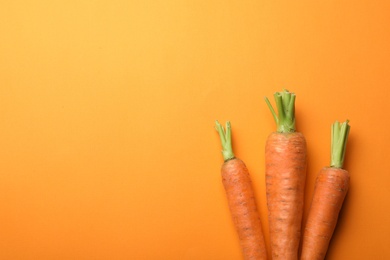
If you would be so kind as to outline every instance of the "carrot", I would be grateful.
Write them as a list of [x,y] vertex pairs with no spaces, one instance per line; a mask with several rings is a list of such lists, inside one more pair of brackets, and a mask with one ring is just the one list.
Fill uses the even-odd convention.
[[295,94],[285,90],[282,92],[276,92],[274,96],[278,111],[278,116],[267,98],[265,100],[272,114],[277,125],[277,131],[270,134],[266,140],[265,155],[266,189],[268,212],[269,230],[272,259],[280,259],[285,260],[294,259],[298,259],[298,253],[301,234],[301,226],[304,198],[304,191],[306,176],[306,142],[302,133],[296,132],[295,125]]
[[247,168],[243,161],[235,157],[232,149],[231,136],[231,127],[230,122],[226,122],[226,132],[217,120],[216,123],[216,129],[219,133],[223,149],[222,151],[224,162],[221,168],[222,182],[226,193],[228,204],[235,228],[237,232],[244,259],[252,260],[263,259],[267,259],[266,248],[260,219],[256,204],[254,193],[249,173]]
[[348,171],[342,169],[344,162],[347,138],[349,133],[350,127],[347,121],[341,124],[337,121],[332,125],[331,158],[331,163],[330,167],[324,167],[319,173],[317,177],[314,193],[304,232],[302,246],[301,259],[315,260],[316,259],[324,259],[328,249],[329,243],[337,223],[338,216],[349,187],[350,177]]

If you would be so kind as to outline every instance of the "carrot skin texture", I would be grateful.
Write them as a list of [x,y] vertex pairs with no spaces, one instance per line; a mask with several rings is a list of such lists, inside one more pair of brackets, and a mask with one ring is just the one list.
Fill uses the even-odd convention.
[[260,219],[255,200],[254,192],[252,187],[252,183],[250,177],[249,172],[243,161],[237,158],[233,158],[233,159],[226,161],[222,166],[221,170],[222,180],[226,193],[229,207],[232,217],[234,225],[237,231],[244,258],[247,260],[254,260],[267,259],[267,255],[264,237]]
[[302,245],[301,260],[321,260],[325,258],[331,238],[335,229],[340,211],[349,188],[350,178],[349,172],[340,168],[324,167],[317,176],[313,198],[305,228]]
[[294,260],[298,259],[298,253],[301,235],[302,215],[303,211],[305,180],[306,182],[306,140],[300,132],[286,133],[275,132],[270,134],[267,139],[265,152],[266,186],[268,213],[270,239],[272,255],[272,259]]

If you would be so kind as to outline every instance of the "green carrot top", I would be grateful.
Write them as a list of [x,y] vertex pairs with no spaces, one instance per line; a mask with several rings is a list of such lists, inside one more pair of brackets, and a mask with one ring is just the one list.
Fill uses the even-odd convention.
[[224,160],[225,161],[235,158],[232,147],[231,134],[231,125],[229,121],[226,122],[226,131],[223,127],[218,121],[215,121],[216,125],[215,127],[219,134],[222,145],[222,152]]
[[336,121],[332,124],[331,131],[331,162],[330,166],[333,167],[338,168],[342,168],[344,163],[345,154],[348,135],[350,130],[350,126],[348,125],[349,121],[349,120],[344,121],[346,122],[341,123],[337,121]]
[[277,125],[277,131],[283,133],[296,132],[295,125],[295,98],[296,98],[295,94],[288,91],[284,89],[282,92],[278,92],[274,93],[274,97],[276,105],[278,111],[277,115],[275,111],[267,97],[264,98],[272,114]]

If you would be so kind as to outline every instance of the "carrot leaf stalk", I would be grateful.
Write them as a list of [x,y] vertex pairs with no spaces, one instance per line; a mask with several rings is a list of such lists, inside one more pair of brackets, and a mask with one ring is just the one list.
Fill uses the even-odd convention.
[[223,127],[218,121],[215,121],[216,125],[215,127],[219,134],[222,146],[222,154],[225,162],[226,161],[235,158],[232,147],[231,134],[231,125],[229,121],[226,122],[226,131]]
[[346,122],[341,123],[337,121],[332,124],[331,131],[331,167],[339,168],[343,168],[347,140],[350,129],[350,128],[349,124],[348,126],[349,120],[344,121]]
[[296,98],[295,94],[288,91],[285,88],[282,92],[278,92],[274,93],[274,97],[276,105],[278,111],[278,115],[275,111],[267,97],[264,98],[272,114],[277,125],[277,132],[288,133],[295,132],[295,98]]

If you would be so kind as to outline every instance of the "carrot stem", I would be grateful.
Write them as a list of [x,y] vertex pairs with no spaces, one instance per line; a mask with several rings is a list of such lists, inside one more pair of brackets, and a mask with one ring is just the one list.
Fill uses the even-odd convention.
[[331,131],[331,162],[330,166],[333,167],[338,168],[342,168],[344,163],[345,154],[348,135],[350,130],[350,126],[348,125],[349,121],[349,120],[344,121],[346,122],[341,123],[337,121],[336,121],[332,124]]
[[226,161],[235,158],[232,147],[231,134],[231,125],[229,121],[226,122],[226,131],[223,127],[218,121],[215,121],[216,125],[215,127],[219,134],[222,146],[222,154],[225,162]]
[[267,97],[264,98],[274,118],[275,122],[277,126],[277,131],[283,133],[288,133],[295,132],[295,98],[296,98],[295,94],[290,92],[287,90],[283,90],[282,92],[278,92],[274,93],[274,97],[278,113],[277,115],[273,107]]

